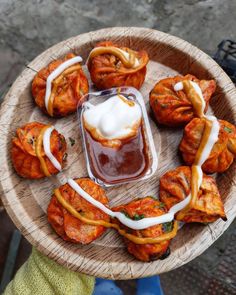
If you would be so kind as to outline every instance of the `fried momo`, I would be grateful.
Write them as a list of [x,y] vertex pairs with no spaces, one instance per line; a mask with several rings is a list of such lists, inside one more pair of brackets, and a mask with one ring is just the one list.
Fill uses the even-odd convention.
[[[54,193],[47,209],[48,220],[51,225],[58,235],[62,237],[64,240],[73,242],[75,243],[88,244],[95,240],[99,237],[105,232],[106,228],[101,225],[90,225],[83,222],[69,213],[59,202]],[[79,213],[84,217],[91,220],[100,220],[109,221],[109,216],[99,209],[87,201],[72,189],[67,183],[59,187],[60,193],[65,200]],[[91,180],[87,178],[83,178],[75,180],[81,188],[96,200],[105,205],[109,204],[108,203],[108,198],[107,198],[104,190],[98,185]]]
[[209,101],[216,88],[216,84],[214,80],[199,80],[194,76],[189,74],[185,76],[178,76],[170,78],[166,78],[158,82],[150,93],[149,100],[151,108],[156,119],[158,123],[169,126],[180,126],[185,125],[194,118],[195,114],[192,104],[183,90],[176,91],[174,89],[175,84],[184,80],[189,80],[197,83],[201,89],[206,104],[205,113],[208,107]]
[[[185,208],[178,212],[175,216],[176,219],[187,223],[194,222],[206,223],[213,222],[219,218],[226,219],[223,205],[215,180],[210,176],[204,174],[202,183],[198,194],[196,203],[192,206],[186,211]],[[186,198],[190,194],[191,190],[191,167],[185,166],[181,166],[165,173],[160,180],[160,199],[166,206],[168,210],[173,206]]]
[[[220,129],[218,137],[218,141],[214,145],[208,158],[204,163],[202,167],[202,170],[207,173],[223,172],[227,170],[233,162],[236,155],[236,127],[230,123],[226,121],[222,120],[218,120],[220,125]],[[204,130],[206,120],[203,118],[194,118],[185,128],[183,137],[180,144],[179,148],[182,154],[184,160],[187,165],[192,165],[195,159],[196,154],[202,138]]]
[[145,79],[146,73],[146,66],[149,60],[147,52],[143,50],[137,51],[132,50],[126,47],[121,47],[114,43],[109,41],[105,41],[97,44],[93,50],[92,50],[88,59],[88,67],[91,77],[92,81],[98,89],[106,89],[114,87],[127,86],[132,86],[138,89],[141,87]]
[[[36,153],[36,143],[39,136],[43,128],[48,125],[37,122],[31,122],[21,127],[16,130],[16,135],[12,138],[11,156],[12,162],[17,174],[25,178],[33,179],[37,179],[42,178],[46,176],[42,166],[38,157]],[[63,168],[65,163],[66,149],[66,142],[64,136],[54,129],[52,132],[50,139],[50,148],[51,152]],[[56,174],[59,172],[54,166],[46,155],[42,147],[42,156],[47,169],[50,174]]]
[[[135,200],[127,204],[116,207],[111,210],[118,211],[124,213],[128,217],[134,220],[139,220],[145,217],[156,217],[165,214],[167,211],[165,206],[159,201],[151,197],[147,197]],[[166,240],[159,243],[153,244],[136,244],[124,237],[124,239],[127,249],[130,254],[134,256],[138,259],[142,261],[147,262],[159,259],[163,259],[168,256],[170,252],[169,249],[170,240]],[[120,223],[120,227],[124,228],[128,232],[138,237],[147,238],[153,238],[158,237],[172,230],[173,225],[172,221],[167,223],[161,224],[149,227],[149,228],[141,230],[135,230],[128,228]]]
[[76,111],[77,105],[82,104],[81,98],[88,93],[89,86],[88,81],[82,69],[81,65],[77,63],[71,66],[66,69],[58,76],[52,81],[51,94],[50,99],[53,99],[52,106],[52,114],[49,114],[45,105],[46,85],[47,79],[50,74],[55,70],[64,62],[76,56],[72,53],[68,53],[63,59],[58,59],[52,62],[46,67],[40,70],[36,75],[33,80],[32,85],[32,93],[35,103],[46,113],[52,116],[59,117],[63,117],[68,115]]

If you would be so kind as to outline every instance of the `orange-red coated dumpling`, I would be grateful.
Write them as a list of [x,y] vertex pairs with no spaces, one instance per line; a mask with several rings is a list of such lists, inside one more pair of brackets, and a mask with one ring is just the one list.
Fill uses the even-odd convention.
[[[48,220],[51,225],[58,235],[62,237],[64,240],[69,241],[76,243],[87,244],[95,240],[105,232],[106,228],[101,225],[90,225],[83,222],[69,213],[59,202],[54,193],[47,209]],[[84,217],[91,220],[100,220],[109,221],[109,216],[99,209],[94,206],[83,198],[71,188],[69,184],[65,184],[59,187],[60,193],[65,200],[78,212]],[[107,198],[104,190],[98,185],[91,180],[87,178],[83,178],[75,180],[83,190],[96,200],[100,202],[105,205],[109,204],[108,203],[108,198]]]
[[[220,217],[226,219],[223,205],[215,180],[210,176],[204,174],[202,183],[199,190],[197,198],[196,203],[190,206],[187,210],[183,209],[177,213],[175,217],[177,220],[189,223],[190,222],[197,222],[204,223],[213,222]],[[185,199],[189,195],[191,191],[191,167],[187,166],[180,166],[166,173],[161,177],[160,182],[160,199],[166,206],[168,210],[173,206]]]
[[183,90],[176,91],[174,89],[175,84],[184,80],[189,80],[197,83],[199,86],[201,88],[206,105],[205,112],[206,112],[210,99],[216,88],[216,84],[214,80],[199,80],[194,76],[189,74],[185,76],[178,76],[164,79],[158,82],[154,87],[150,93],[150,97],[149,99],[151,108],[158,123],[169,126],[181,126],[186,124],[193,119],[195,115],[194,110],[192,104]]
[[52,116],[59,117],[67,116],[67,115],[76,111],[78,105],[82,102],[81,98],[88,93],[89,86],[88,81],[82,69],[81,65],[77,63],[71,66],[66,69],[57,77],[52,81],[51,92],[50,100],[52,100],[51,112],[48,111],[45,106],[46,84],[48,76],[55,70],[64,62],[76,56],[72,53],[68,53],[64,58],[56,60],[52,62],[46,67],[40,70],[36,75],[32,83],[32,94],[36,104],[45,112]]
[[[220,129],[218,137],[218,141],[215,143],[207,160],[203,164],[202,168],[204,172],[208,173],[223,172],[227,170],[233,162],[233,161],[236,156],[236,127],[230,123],[224,120],[217,120],[220,124]],[[205,126],[206,120],[203,118],[195,118],[185,127],[183,137],[180,144],[179,148],[182,154],[184,160],[187,165],[192,165],[193,163],[198,149],[202,138]]]
[[[47,168],[43,169],[42,164],[36,152],[36,144],[41,132],[47,125],[37,122],[31,122],[17,129],[15,137],[14,136],[12,140],[11,155],[13,165],[17,173],[21,176],[25,178],[36,179],[42,178],[46,176],[47,172],[52,175],[59,172],[51,162],[45,154],[43,147],[42,148],[42,153],[41,154],[46,167]],[[54,129],[51,134],[50,141],[50,148],[53,155],[61,165],[62,169],[65,163],[66,153],[66,142],[64,136]],[[45,169],[47,170],[45,175]]]
[[[167,212],[166,207],[162,203],[156,199],[152,197],[145,197],[145,198],[134,200],[127,204],[118,206],[112,209],[114,211],[118,211],[124,213],[128,217],[134,220],[139,220],[145,217],[154,217],[161,216]],[[163,259],[169,255],[170,251],[169,249],[170,239],[163,241],[159,243],[151,244],[137,244],[131,241],[126,238],[124,238],[128,252],[134,256],[138,259],[146,262],[155,260],[159,259]],[[155,238],[160,236],[172,230],[173,226],[172,222],[157,225],[141,230],[136,230],[130,229],[120,223],[120,227],[124,228],[128,232],[138,237],[147,238]]]
[[114,43],[109,41],[105,41],[97,44],[93,50],[92,50],[88,59],[88,67],[91,77],[92,81],[98,89],[106,89],[114,87],[127,86],[132,86],[138,89],[141,87],[145,79],[146,73],[146,66],[149,60],[147,52],[143,50],[135,51],[129,48],[125,47],[121,47]]

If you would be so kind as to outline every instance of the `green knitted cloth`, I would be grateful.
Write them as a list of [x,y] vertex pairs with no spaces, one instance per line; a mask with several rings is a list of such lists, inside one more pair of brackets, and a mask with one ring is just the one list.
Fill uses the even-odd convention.
[[88,295],[92,294],[94,287],[94,278],[89,276],[71,271],[44,256],[34,248],[31,255],[24,265],[19,269],[14,278],[9,284],[5,290],[4,295],[41,295],[39,294],[48,295]]

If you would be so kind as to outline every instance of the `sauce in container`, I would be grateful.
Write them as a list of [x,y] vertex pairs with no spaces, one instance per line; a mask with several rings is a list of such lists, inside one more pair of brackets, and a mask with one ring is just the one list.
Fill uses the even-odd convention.
[[116,149],[104,146],[99,142],[93,139],[89,132],[85,130],[85,136],[87,148],[91,171],[95,177],[100,179],[106,183],[113,184],[121,182],[126,182],[130,180],[134,180],[144,175],[148,168],[149,164],[149,159],[146,141],[144,135],[142,124],[138,130],[138,134],[126,141],[122,141],[120,148]]
[[82,132],[88,172],[90,178],[101,185],[109,186],[148,178],[153,175],[157,168],[157,156],[148,119],[144,102],[140,92],[131,87],[123,87],[119,88],[114,88],[100,92],[91,93],[87,94],[85,100],[87,100],[79,111],[81,128]]

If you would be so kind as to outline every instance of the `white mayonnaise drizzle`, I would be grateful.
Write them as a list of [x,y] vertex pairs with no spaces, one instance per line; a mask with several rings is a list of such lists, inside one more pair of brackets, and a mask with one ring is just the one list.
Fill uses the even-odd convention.
[[174,87],[173,87],[176,92],[179,91],[183,90],[183,83],[181,82],[179,82],[175,84]]
[[215,143],[217,142],[220,129],[220,125],[216,117],[214,116],[205,115],[204,117],[212,122],[212,126],[210,135],[208,139],[207,143],[204,148],[202,152],[201,156],[199,160],[198,166],[200,166],[201,167],[205,161],[206,161],[209,156],[212,149]]
[[[93,105],[90,103],[85,103],[86,108],[83,114],[84,121],[90,128],[95,129],[100,136],[106,139],[119,139],[129,137],[136,130],[139,125],[141,121],[142,115],[141,107],[135,102],[133,102],[133,105],[130,105],[124,101],[117,95],[115,95],[104,102],[97,105]],[[124,100],[127,99],[123,96]]]
[[[174,216],[177,212],[185,208],[189,203],[191,199],[191,194],[189,194],[185,199],[171,207],[169,210],[169,212],[174,214]],[[175,218],[174,217],[173,215],[173,219],[171,221]]]
[[216,117],[214,116],[210,116],[204,115],[204,117],[212,122],[212,126],[210,134],[207,142],[203,149],[200,157],[198,163],[196,163],[195,167],[197,168],[198,180],[198,191],[200,188],[202,183],[203,177],[203,172],[201,167],[208,158],[215,143],[217,142],[220,128],[220,125]]
[[50,126],[52,127],[47,128],[43,136],[43,147],[46,155],[49,159],[53,165],[57,170],[61,171],[61,165],[51,152],[50,143],[50,139],[52,131],[56,128],[54,126]]
[[66,61],[61,64],[52,72],[51,73],[48,77],[46,83],[45,103],[46,110],[48,111],[49,97],[50,99],[51,93],[51,88],[53,80],[59,76],[64,71],[69,67],[77,63],[82,62],[82,58],[80,56],[76,56]]
[[[198,165],[195,166],[197,170],[198,178],[197,189],[199,190],[201,186],[203,179],[203,172],[201,168],[201,166],[198,162]],[[204,159],[204,161],[208,158],[201,157],[200,160],[203,161]]]
[[[201,99],[201,110],[203,114],[206,106],[206,105],[201,89],[197,83],[193,81],[189,81],[191,85],[194,89],[198,95]],[[183,90],[184,86],[183,88],[183,83],[181,82],[179,82],[174,85],[174,89],[175,91],[179,91]]]
[[[119,212],[114,212],[98,201],[96,200],[87,193],[72,179],[68,179],[68,184],[82,197],[93,205],[101,210],[105,213],[114,218],[117,218],[120,222],[128,227],[133,229],[136,230],[140,230],[148,228],[148,227],[163,223],[172,221],[174,218],[174,212],[170,212],[166,214],[156,217],[149,217],[141,219],[136,221],[129,218],[124,215],[123,213]],[[186,200],[185,198],[185,200],[176,205],[178,205]]]
[[170,208],[169,212],[160,216],[154,217],[148,217],[138,220],[133,220],[125,216],[123,213],[119,212],[114,212],[98,201],[96,200],[87,193],[72,179],[68,179],[68,184],[82,197],[93,205],[101,210],[113,218],[117,218],[120,222],[126,226],[135,230],[140,230],[148,228],[152,226],[164,223],[173,221],[174,217],[175,214],[179,211],[183,209],[189,202],[191,198],[191,196],[190,195],[182,201]]
[[[93,198],[87,193],[72,179],[68,179],[68,183],[79,195],[99,209],[113,218],[117,218],[120,222],[126,226],[135,230],[140,230],[145,229],[149,227],[167,222],[170,222],[174,220],[174,217],[177,212],[183,209],[190,203],[191,199],[191,193],[183,200],[171,207],[167,213],[160,216],[154,217],[149,217],[141,219],[136,221],[126,217],[123,213],[119,212],[114,212],[98,201]],[[215,143],[218,139],[218,137],[220,126],[218,121],[216,117],[212,116],[204,116],[205,118],[212,121],[213,123],[209,137],[207,143],[204,148],[198,163],[195,165],[197,169],[198,175],[198,189],[200,189],[202,182],[203,177],[203,173],[201,167],[208,157]],[[181,90],[181,85],[177,83],[175,89]],[[200,86],[198,90],[193,86],[196,92],[200,90]],[[203,101],[202,91],[200,96],[200,93],[199,95]]]
[[[202,153],[199,159],[198,163],[194,164],[197,170],[198,178],[198,191],[200,188],[202,183],[203,177],[203,172],[201,167],[207,159],[208,158],[215,143],[217,142],[220,128],[220,124],[215,116],[204,115],[204,112],[206,105],[201,89],[197,83],[192,81],[189,81],[191,85],[194,89],[200,98],[201,100],[201,114],[202,112],[204,118],[212,122],[212,126],[210,134],[207,142],[202,151]],[[182,82],[178,82],[173,87],[175,91],[179,91],[184,89],[183,83]],[[190,197],[189,201],[189,203],[191,199]]]
[[[130,58],[130,54],[127,52],[119,48],[117,48],[125,57],[128,61]],[[133,67],[134,68],[138,67],[140,65],[139,60],[135,57],[134,61],[135,60]]]
[[[130,60],[130,54],[127,52],[119,48],[115,47],[115,49],[119,51],[123,54],[126,59],[126,60]],[[133,68],[135,68],[139,66],[140,64],[139,60],[135,57],[134,62]],[[106,48],[108,47],[104,47],[100,46],[102,47],[96,47],[93,49],[92,50],[90,53],[88,58],[87,61],[87,63],[90,58],[90,56],[92,52],[97,50],[98,49]]]

